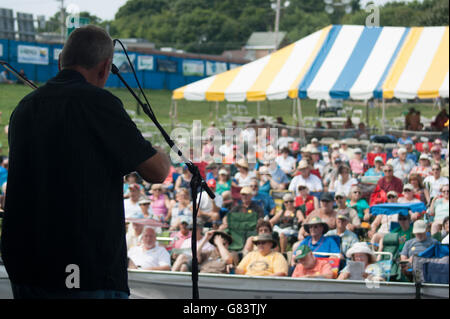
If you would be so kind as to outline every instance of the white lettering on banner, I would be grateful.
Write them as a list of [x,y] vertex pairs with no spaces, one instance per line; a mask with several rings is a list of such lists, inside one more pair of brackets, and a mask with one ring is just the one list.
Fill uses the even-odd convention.
[[153,56],[138,56],[138,67],[137,65],[138,70],[154,70],[154,61]]
[[4,56],[3,55],[3,46],[4,45],[0,44],[0,57]]
[[18,45],[18,63],[30,64],[49,65],[49,53],[48,48],[44,47],[33,46],[23,45]]

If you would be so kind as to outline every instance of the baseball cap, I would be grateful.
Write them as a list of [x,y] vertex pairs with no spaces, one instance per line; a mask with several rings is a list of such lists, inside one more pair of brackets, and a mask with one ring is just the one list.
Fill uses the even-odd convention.
[[351,220],[349,215],[348,212],[344,212],[346,213],[339,213],[337,216],[338,219],[344,219],[348,221],[350,221]]
[[354,151],[354,153],[358,153],[362,154],[362,150],[359,148],[355,148]]
[[314,138],[311,139],[311,143],[315,143],[318,142],[318,139],[314,137]]
[[414,222],[413,230],[413,234],[421,233],[425,233],[427,229],[427,225],[425,221],[423,220],[418,220]]
[[296,250],[294,260],[296,261],[307,256],[311,251],[310,247],[307,245],[302,245]]
[[219,170],[218,174],[221,175],[229,175],[228,171],[225,169],[223,168]]
[[405,184],[403,188],[403,190],[409,189],[410,190],[414,190],[414,188],[412,184]]
[[376,158],[375,156],[374,162],[382,162],[383,164],[383,158],[381,156],[377,156]]
[[427,154],[422,154],[419,159],[422,160],[430,160]]
[[398,150],[398,154],[404,153],[408,153],[407,152],[406,148],[401,148]]
[[320,201],[334,201],[334,199],[330,192],[325,192],[323,193],[322,193],[320,197]]

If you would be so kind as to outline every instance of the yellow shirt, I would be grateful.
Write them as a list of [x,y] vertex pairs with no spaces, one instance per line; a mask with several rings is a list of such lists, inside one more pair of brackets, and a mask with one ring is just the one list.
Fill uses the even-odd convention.
[[266,276],[281,272],[288,273],[288,264],[286,260],[282,254],[277,252],[272,252],[265,256],[264,256],[258,251],[254,251],[249,253],[242,259],[237,268],[243,269],[246,275],[257,276]]

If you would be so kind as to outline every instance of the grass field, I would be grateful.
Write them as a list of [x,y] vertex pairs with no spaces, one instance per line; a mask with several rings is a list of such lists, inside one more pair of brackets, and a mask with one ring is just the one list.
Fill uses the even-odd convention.
[[[15,85],[0,84],[0,110],[2,113],[0,120],[1,129],[0,132],[0,141],[3,146],[3,154],[7,154],[8,143],[6,135],[3,128],[9,121],[10,115],[21,99],[31,91],[29,87],[22,85]],[[215,102],[195,102],[182,100],[177,102],[177,114],[178,122],[188,124],[192,124],[192,120],[201,120],[203,127],[207,127],[210,121],[215,120]],[[165,90],[146,90],[145,92],[159,121],[164,124],[171,124],[171,119],[169,114],[171,102],[171,91]],[[281,101],[267,101],[261,102],[261,115],[267,115],[275,117],[282,116],[285,122],[289,125],[293,124],[292,110],[293,106],[292,100],[283,100]],[[388,120],[400,116],[412,106],[421,112],[422,116],[429,118],[434,118],[438,111],[434,109],[432,104],[393,104],[386,104],[386,117]],[[136,102],[130,93],[125,89],[107,89],[121,99],[126,109],[136,111]],[[301,103],[303,116],[316,116],[316,100],[303,100]],[[370,116],[369,121],[371,126],[380,126],[381,114],[381,108],[376,107],[369,112]],[[365,123],[366,115],[366,106],[361,102],[345,102],[344,104],[363,111],[363,117],[362,119]],[[256,102],[238,103],[247,105],[250,114],[248,116],[257,117]],[[227,102],[221,102],[219,108],[219,117],[226,114],[226,107]],[[141,110],[141,115],[136,115],[137,118],[142,118],[147,122],[151,122]]]

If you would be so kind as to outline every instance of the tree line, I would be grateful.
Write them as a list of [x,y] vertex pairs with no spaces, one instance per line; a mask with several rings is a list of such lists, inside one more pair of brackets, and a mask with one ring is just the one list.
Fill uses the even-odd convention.
[[[112,37],[129,38],[143,38],[154,43],[158,47],[172,47],[194,53],[219,54],[226,50],[238,50],[244,45],[254,31],[274,31],[275,11],[271,6],[276,0],[130,0],[119,9],[113,21],[101,21],[98,17],[82,11],[81,16],[90,18],[91,23],[97,24],[108,29]],[[369,14],[359,4],[359,0],[351,0],[352,13],[345,13],[344,7],[335,7],[333,14],[325,13],[325,3],[321,0],[291,0],[288,7],[282,6],[279,30],[287,32],[285,44],[292,43],[330,24],[345,24],[364,25]],[[419,1],[415,0],[411,2],[398,2],[388,3],[380,8],[380,26],[440,26],[449,24],[449,0],[427,0]],[[59,12],[50,20],[57,22],[59,18]],[[57,28],[57,23],[52,23],[50,27]]]

